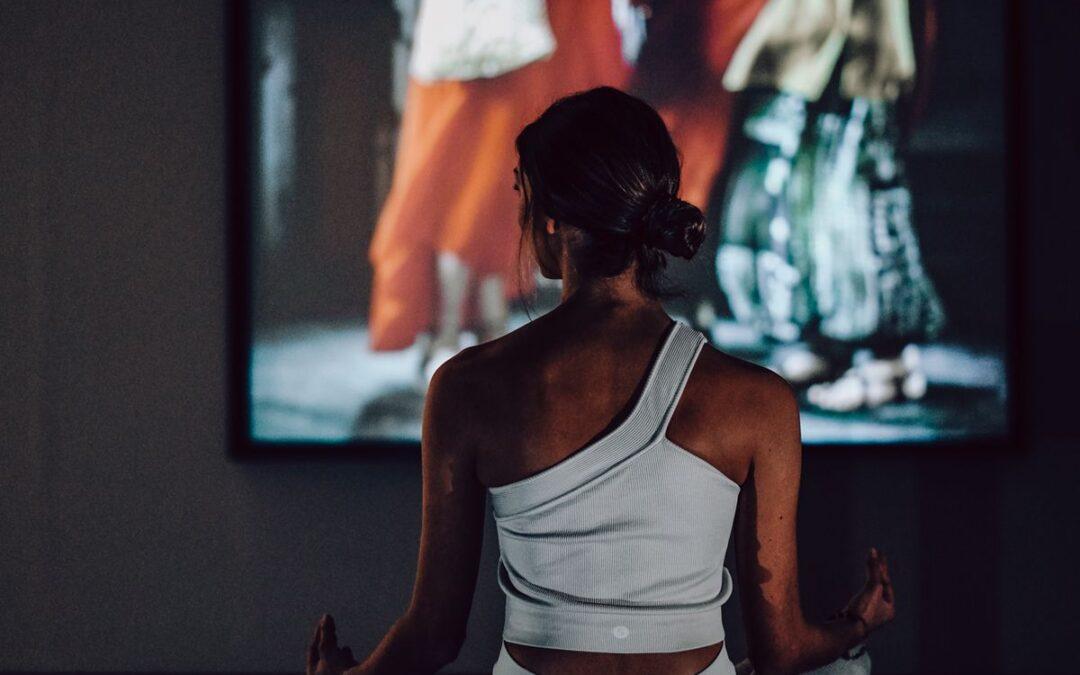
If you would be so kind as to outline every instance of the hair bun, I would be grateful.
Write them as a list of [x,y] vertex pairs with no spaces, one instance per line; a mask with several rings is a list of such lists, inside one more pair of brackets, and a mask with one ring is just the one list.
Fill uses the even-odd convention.
[[651,205],[645,216],[643,226],[643,240],[647,245],[667,251],[673,255],[691,260],[705,238],[705,220],[703,214],[699,208],[679,198],[669,195],[664,195]]

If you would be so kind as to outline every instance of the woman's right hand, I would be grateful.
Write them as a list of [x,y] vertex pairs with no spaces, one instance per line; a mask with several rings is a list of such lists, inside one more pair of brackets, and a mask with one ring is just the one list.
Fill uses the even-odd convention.
[[844,609],[846,615],[860,617],[866,624],[867,634],[895,618],[894,596],[886,556],[878,552],[876,548],[871,548],[867,560],[867,580],[862,590],[852,598]]

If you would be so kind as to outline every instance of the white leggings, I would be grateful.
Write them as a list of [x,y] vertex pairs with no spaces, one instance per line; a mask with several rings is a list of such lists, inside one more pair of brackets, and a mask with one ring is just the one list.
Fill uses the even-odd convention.
[[[505,643],[501,643],[501,649],[497,660],[493,667],[492,675],[536,675],[515,661],[505,648]],[[736,671],[728,655],[725,642],[717,656],[704,670],[700,671],[699,675],[735,675]]]

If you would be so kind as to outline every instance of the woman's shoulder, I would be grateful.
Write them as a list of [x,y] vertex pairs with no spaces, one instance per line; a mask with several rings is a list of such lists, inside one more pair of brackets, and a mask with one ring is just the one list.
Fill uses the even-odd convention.
[[453,436],[455,444],[471,448],[480,455],[486,454],[485,448],[502,448],[507,436],[525,412],[522,403],[523,393],[530,390],[525,361],[531,357],[512,333],[498,338],[465,348],[439,366],[429,384],[425,406],[438,411],[430,415],[432,429],[444,436]]
[[728,353],[707,342],[701,352],[694,374],[699,383],[698,394],[706,401],[710,411],[710,417],[720,423],[718,431],[731,441],[733,435],[743,442],[759,446],[763,437],[774,432],[777,428],[790,423],[793,415],[797,418],[798,406],[796,395],[791,384],[778,373],[764,366]]
[[521,359],[522,351],[519,344],[521,341],[518,329],[497,338],[463,348],[443,364],[453,376],[454,380],[489,381],[503,376]]
[[442,398],[466,398],[475,402],[493,399],[498,400],[500,388],[512,384],[514,375],[526,352],[520,345],[520,336],[514,336],[519,331],[514,331],[498,338],[464,348],[441,365],[432,377],[429,394],[435,386]]
[[530,366],[558,351],[557,343],[566,341],[570,337],[562,327],[547,316],[541,316],[511,330],[498,337],[471,346],[461,350],[448,363],[453,362],[455,370],[464,373],[475,380],[493,382],[505,382],[515,373],[528,371]]
[[723,388],[742,399],[749,399],[759,403],[794,396],[794,391],[790,383],[775,371],[765,366],[729,353],[716,347],[711,342],[706,342],[699,358],[700,367],[703,373],[707,377],[719,388]]

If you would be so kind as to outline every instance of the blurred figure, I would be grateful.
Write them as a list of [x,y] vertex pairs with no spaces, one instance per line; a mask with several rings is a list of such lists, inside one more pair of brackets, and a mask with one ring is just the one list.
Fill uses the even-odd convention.
[[746,139],[734,161],[722,209],[723,240],[716,259],[718,278],[736,319],[755,328],[764,338],[780,342],[805,340],[809,350],[793,353],[774,367],[793,383],[812,383],[806,392],[809,402],[825,410],[846,411],[902,398],[920,398],[927,388],[915,342],[936,337],[945,319],[938,295],[923,268],[912,218],[912,204],[900,151],[898,100],[914,86],[916,59],[907,0],[770,0],[736,51],[723,81],[728,89],[743,92],[746,114],[742,129]]
[[519,274],[519,230],[513,180],[514,157],[513,140],[523,125],[560,94],[601,84],[623,85],[628,75],[608,0],[423,0],[417,20],[406,98],[391,189],[378,220],[368,254],[375,270],[369,321],[371,350],[405,349],[424,336],[419,376],[424,385],[436,367],[462,348],[462,331],[473,328],[483,342],[503,334],[507,330],[508,300],[530,293],[536,285],[532,266]]

